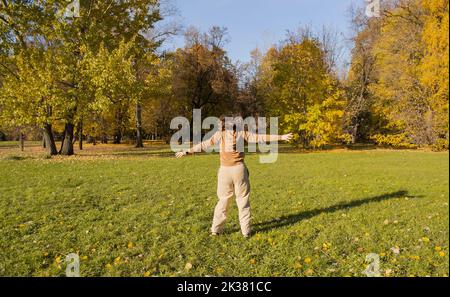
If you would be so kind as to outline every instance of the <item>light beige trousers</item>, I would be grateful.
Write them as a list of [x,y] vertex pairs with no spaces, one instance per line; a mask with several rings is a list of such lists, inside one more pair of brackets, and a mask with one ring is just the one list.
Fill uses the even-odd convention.
[[219,200],[214,213],[213,224],[211,230],[214,233],[221,233],[225,224],[231,201],[234,195],[235,195],[239,213],[239,217],[242,234],[246,236],[250,235],[251,229],[251,224],[250,201],[249,202],[250,191],[249,172],[244,163],[236,166],[230,167],[221,166],[218,173],[218,184],[217,193]]

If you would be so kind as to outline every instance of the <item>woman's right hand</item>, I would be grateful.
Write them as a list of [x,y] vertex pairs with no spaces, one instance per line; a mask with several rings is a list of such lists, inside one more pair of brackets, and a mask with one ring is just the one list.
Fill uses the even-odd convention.
[[181,158],[187,155],[187,152],[181,151],[182,152],[178,152],[175,154],[176,158]]

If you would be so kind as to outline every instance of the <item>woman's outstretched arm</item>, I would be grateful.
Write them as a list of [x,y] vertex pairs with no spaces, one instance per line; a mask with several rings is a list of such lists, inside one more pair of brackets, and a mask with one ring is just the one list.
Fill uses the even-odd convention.
[[216,132],[211,138],[205,141],[194,146],[190,149],[185,151],[179,152],[176,153],[176,157],[179,158],[183,157],[189,154],[192,154],[196,152],[205,151],[209,148],[219,143],[220,137],[220,132]]
[[249,143],[269,142],[278,141],[288,141],[292,140],[293,136],[293,134],[291,133],[283,135],[272,135],[258,134],[246,131],[244,134],[245,141]]

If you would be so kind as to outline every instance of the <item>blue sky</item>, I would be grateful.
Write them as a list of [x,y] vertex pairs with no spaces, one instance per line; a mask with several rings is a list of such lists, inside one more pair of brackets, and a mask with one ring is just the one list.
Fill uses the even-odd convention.
[[[324,25],[332,28],[348,37],[349,23],[348,8],[353,3],[361,5],[365,0],[173,0],[180,16],[182,25],[186,27],[193,25],[203,31],[215,25],[228,27],[230,41],[226,47],[229,55],[234,62],[238,60],[243,62],[248,61],[250,51],[257,47],[264,51],[273,44],[277,43],[284,38],[288,29],[293,30],[301,25],[309,25],[315,30],[320,30]],[[184,41],[182,37],[178,37],[167,45],[171,48],[183,46]]]

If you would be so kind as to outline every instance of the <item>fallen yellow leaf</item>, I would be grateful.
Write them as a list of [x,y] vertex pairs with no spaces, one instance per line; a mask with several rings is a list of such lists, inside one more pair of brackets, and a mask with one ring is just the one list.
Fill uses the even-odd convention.
[[417,261],[420,260],[420,256],[416,255],[412,255],[411,257],[410,255],[410,258]]
[[119,264],[121,260],[121,257],[119,256],[115,258],[114,261],[115,264]]

